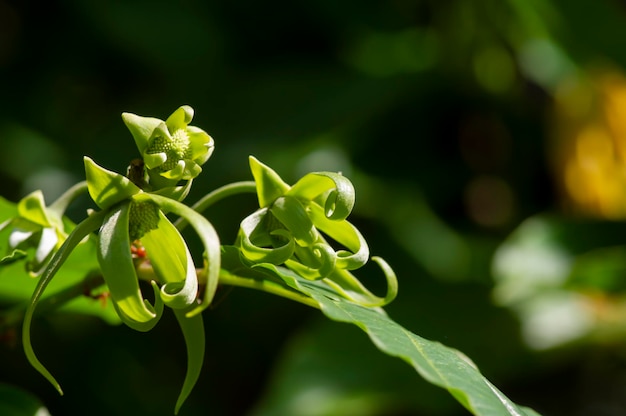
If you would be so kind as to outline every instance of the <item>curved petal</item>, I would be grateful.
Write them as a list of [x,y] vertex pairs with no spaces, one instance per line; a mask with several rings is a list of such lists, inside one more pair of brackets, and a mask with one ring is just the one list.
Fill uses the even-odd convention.
[[337,173],[329,172],[317,172],[307,174],[294,184],[287,194],[302,199],[316,202],[324,208],[325,215],[330,219],[337,220],[342,220],[348,217],[354,207],[355,199],[355,190],[350,180],[342,175]]
[[91,197],[98,207],[104,210],[132,196],[141,192],[141,189],[134,184],[127,178],[121,175],[103,168],[96,164],[93,160],[88,157],[84,157],[84,162],[86,174],[88,190]]
[[278,198],[286,193],[289,189],[289,185],[286,184],[275,171],[262,163],[252,156],[250,156],[249,161],[252,174],[257,185],[257,193],[260,207],[264,208],[270,205]]
[[205,292],[200,305],[186,314],[189,317],[201,312],[211,303],[216,291],[219,278],[219,274],[221,261],[221,248],[218,234],[209,221],[200,214],[187,206],[175,200],[154,194],[142,194],[141,197],[145,197],[150,199],[158,205],[165,213],[172,212],[186,220],[194,229],[200,238],[204,246],[205,250],[203,254],[206,273],[206,281]]
[[123,112],[122,117],[123,121],[131,133],[135,141],[137,147],[140,153],[143,153],[148,144],[150,136],[151,137],[154,130],[157,126],[163,122],[162,120],[150,117],[143,117],[131,113]]
[[371,292],[353,275],[349,271],[337,269],[327,278],[323,281],[348,299],[363,306],[370,307],[377,307],[386,305],[395,299],[398,291],[398,287],[397,278],[392,268],[380,257],[372,257],[372,260],[377,263],[383,272],[387,283],[387,293],[383,298],[375,295]]
[[19,216],[43,227],[50,227],[53,225],[47,212],[43,194],[41,190],[36,190],[20,200],[17,205],[18,213]]
[[195,302],[198,292],[198,284],[195,266],[192,260],[191,255],[182,237],[178,231],[160,210],[158,228],[146,233],[141,240],[156,274],[162,284],[160,297],[167,306],[178,309],[187,307]]
[[181,129],[185,129],[192,119],[194,114],[193,108],[187,105],[183,105],[177,109],[167,118],[166,123],[168,130],[172,133],[177,130]]
[[297,243],[303,246],[314,244],[318,237],[318,234],[313,225],[304,206],[295,198],[291,197],[280,197],[269,207],[270,211],[282,225],[290,231]]
[[27,308],[25,312],[22,327],[22,342],[25,354],[30,364],[54,386],[60,394],[63,394],[60,385],[56,380],[37,358],[32,347],[30,336],[30,329],[35,309],[39,300],[52,279],[76,246],[88,235],[99,228],[102,223],[104,216],[102,213],[96,213],[91,215],[76,226],[60,248],[46,265],[37,284]]
[[[295,248],[295,242],[287,230],[274,230],[273,235],[284,238],[286,243],[277,247],[268,247],[260,246],[254,243],[253,234],[258,230],[260,225],[263,223],[268,212],[268,208],[262,208],[245,218],[240,225],[239,242],[242,255],[247,259],[255,263],[269,263],[278,265],[283,263],[291,257]],[[274,241],[269,233],[266,233],[267,241]]]
[[355,226],[346,220],[336,221],[329,219],[325,214],[323,209],[318,205],[314,203],[309,205],[309,213],[315,226],[321,231],[340,244],[344,246],[348,250],[338,250],[337,267],[342,269],[353,270],[361,267],[367,263],[369,256],[369,248],[365,239]]
[[298,261],[292,259],[285,262],[287,267],[306,279],[311,280],[319,280],[327,277],[335,270],[337,256],[332,247],[324,243],[318,243],[311,247],[296,247],[295,253]]
[[138,283],[137,277],[131,254],[129,234],[129,204],[127,201],[106,215],[99,234],[97,256],[104,279],[110,291],[112,300],[125,317],[137,323],[144,323],[158,320],[158,316],[153,307],[143,299]]
[[147,332],[154,328],[162,316],[164,308],[163,302],[159,296],[160,290],[156,282],[150,281],[154,292],[155,304],[153,308],[146,299],[144,301],[146,308],[154,310],[155,318],[146,322],[139,322],[131,318],[114,302],[113,303],[114,308],[120,319],[123,323],[132,329],[141,332]]
[[175,410],[175,414],[178,414],[180,408],[189,395],[195,385],[200,374],[204,358],[205,348],[205,334],[203,322],[201,313],[190,317],[185,316],[185,311],[179,310],[174,310],[175,316],[181,328],[186,345],[187,355],[187,370],[185,380],[181,391],[176,403]]

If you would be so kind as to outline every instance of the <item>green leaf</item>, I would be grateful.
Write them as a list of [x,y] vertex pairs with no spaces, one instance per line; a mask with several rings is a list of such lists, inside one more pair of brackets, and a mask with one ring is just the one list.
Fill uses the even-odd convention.
[[136,194],[142,192],[141,189],[134,184],[127,178],[117,173],[108,170],[101,167],[88,157],[84,157],[84,161],[89,194],[94,202],[103,210],[107,209],[115,204],[127,199]]
[[462,405],[474,415],[487,416],[524,416],[537,415],[534,411],[527,412],[521,407],[512,402],[483,376],[470,359],[458,351],[443,344],[425,339],[411,332],[395,322],[380,308],[368,308],[346,300],[321,281],[309,281],[283,268],[272,267],[273,272],[278,275],[291,287],[312,298],[318,302],[324,315],[333,320],[354,324],[365,332],[377,348],[386,354],[400,358],[413,366],[422,377],[429,382],[445,389]]

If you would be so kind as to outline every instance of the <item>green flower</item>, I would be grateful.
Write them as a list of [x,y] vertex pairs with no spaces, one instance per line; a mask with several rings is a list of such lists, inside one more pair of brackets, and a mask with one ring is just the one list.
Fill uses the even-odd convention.
[[[165,305],[173,310],[185,337],[188,353],[188,372],[176,407],[177,411],[193,387],[198,377],[204,356],[204,336],[201,311],[209,305],[216,291],[220,266],[220,244],[218,236],[211,224],[202,216],[182,203],[164,196],[143,191],[127,178],[114,172],[108,171],[86,157],[85,162],[88,190],[93,200],[102,210],[103,217],[97,240],[97,257],[104,280],[109,290],[114,307],[123,322],[137,331],[147,331],[153,328],[161,318]],[[198,272],[186,243],[178,230],[167,217],[168,212],[185,219],[197,232],[205,248],[202,270]],[[154,305],[145,299],[139,284],[139,280],[150,281],[154,294]],[[146,257],[142,259],[133,259],[131,245],[138,240],[145,249]],[[203,279],[203,294],[200,290],[199,276]]]
[[[190,180],[198,176],[201,171],[201,167],[210,157],[214,148],[214,141],[206,132],[199,128],[189,125],[193,117],[194,112],[191,106],[180,106],[166,121],[150,117],[144,117],[129,113],[122,113],[122,119],[130,131],[141,154],[151,180],[155,182],[152,188],[157,189],[167,186],[171,186],[171,181]],[[170,181],[159,180],[159,176],[166,179]]]
[[[397,292],[397,279],[391,268],[379,257],[372,258],[384,271],[388,289],[386,296],[381,298],[368,291],[350,271],[364,266],[369,258],[369,249],[365,240],[357,228],[346,220],[353,207],[355,198],[354,189],[350,181],[340,174],[329,172],[318,172],[307,174],[291,187],[274,171],[251,156],[250,165],[256,184],[260,209],[243,220],[240,226],[237,243],[244,261],[253,266],[270,266],[284,265],[306,279],[322,281],[350,300],[366,306],[380,306],[392,301]],[[329,244],[328,238],[334,240],[333,245]]]
[[49,206],[46,206],[42,192],[38,190],[24,197],[17,205],[17,216],[0,224],[0,231],[9,230],[8,245],[9,253],[0,259],[0,264],[6,264],[27,256],[29,251],[34,250],[34,255],[26,263],[27,270],[31,275],[36,276],[40,274],[43,268],[54,252],[61,246],[68,236],[68,229],[72,224],[64,222],[63,215],[68,205],[75,197],[86,189],[84,182],[76,185],[70,189]]

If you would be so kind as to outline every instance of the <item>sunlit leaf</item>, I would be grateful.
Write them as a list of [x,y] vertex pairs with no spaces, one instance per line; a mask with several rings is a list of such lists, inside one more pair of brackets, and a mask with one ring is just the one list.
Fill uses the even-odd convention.
[[273,272],[279,274],[288,285],[309,296],[319,303],[324,314],[332,320],[354,324],[366,332],[376,347],[386,354],[397,357],[411,364],[421,376],[429,382],[445,389],[462,405],[473,414],[483,416],[527,416],[537,414],[525,410],[511,401],[485,378],[470,359],[457,350],[421,337],[411,332],[395,322],[380,308],[367,308],[346,300],[320,281],[308,281],[283,268],[270,267]]

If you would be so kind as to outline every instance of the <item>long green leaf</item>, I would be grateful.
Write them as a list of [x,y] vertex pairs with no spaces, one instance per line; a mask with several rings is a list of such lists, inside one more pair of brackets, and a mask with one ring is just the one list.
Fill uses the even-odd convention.
[[423,378],[433,384],[448,390],[455,399],[474,415],[485,416],[523,416],[538,415],[533,411],[519,406],[510,400],[483,376],[471,360],[458,351],[443,344],[425,339],[406,329],[394,321],[381,308],[367,308],[349,301],[336,294],[334,290],[320,281],[305,280],[286,269],[268,265],[267,268],[277,274],[290,286],[318,302],[323,313],[332,320],[354,324],[366,332],[376,347],[386,354],[400,358],[412,365]]

